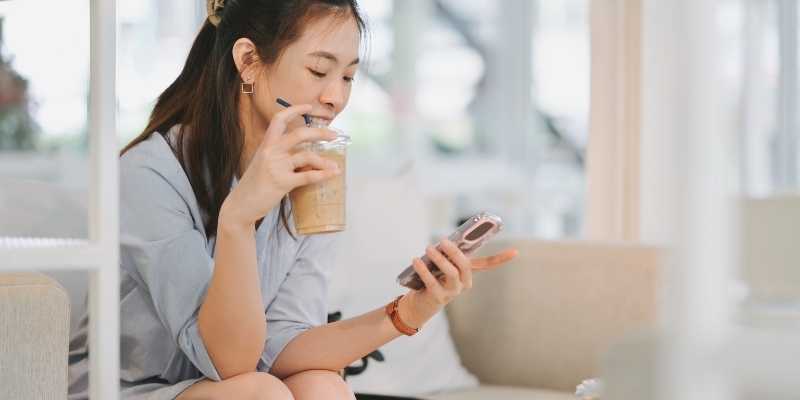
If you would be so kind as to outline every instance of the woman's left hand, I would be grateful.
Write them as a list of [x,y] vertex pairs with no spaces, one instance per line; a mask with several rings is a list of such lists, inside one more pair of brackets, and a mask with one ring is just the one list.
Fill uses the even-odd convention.
[[492,256],[472,259],[468,258],[453,242],[445,238],[440,241],[440,249],[430,245],[426,250],[426,255],[444,274],[439,279],[435,278],[425,265],[419,258],[414,258],[412,266],[426,286],[422,290],[411,290],[401,301],[398,310],[402,319],[415,328],[419,328],[445,306],[462,293],[472,288],[473,284],[473,271],[483,271],[490,270],[500,267],[518,255],[517,249],[507,249]]

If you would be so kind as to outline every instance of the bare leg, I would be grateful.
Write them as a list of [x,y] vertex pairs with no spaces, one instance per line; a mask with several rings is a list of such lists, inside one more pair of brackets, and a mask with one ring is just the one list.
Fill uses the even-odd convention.
[[226,399],[259,400],[293,400],[292,394],[287,386],[277,378],[269,374],[260,372],[254,372],[240,375],[218,382],[207,380],[201,381],[191,386],[175,400],[221,400]]
[[352,391],[342,378],[337,374],[331,371],[313,370],[311,371],[306,371],[290,376],[283,381],[292,393],[295,399],[300,400],[354,400],[355,397]]

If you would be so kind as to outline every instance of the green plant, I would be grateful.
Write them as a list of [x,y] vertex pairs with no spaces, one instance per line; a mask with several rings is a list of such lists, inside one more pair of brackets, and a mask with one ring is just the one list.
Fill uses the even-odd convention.
[[0,19],[0,150],[28,150],[35,149],[40,130],[32,115],[32,102],[29,95],[29,82],[14,70],[11,64],[11,59],[2,53],[2,19]]

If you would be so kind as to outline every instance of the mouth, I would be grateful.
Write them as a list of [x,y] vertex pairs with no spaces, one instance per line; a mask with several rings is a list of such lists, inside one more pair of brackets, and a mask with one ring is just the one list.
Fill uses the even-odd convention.
[[330,125],[331,121],[332,123],[332,118],[324,116],[314,115],[309,115],[310,120],[311,119],[312,123],[320,124],[326,126]]

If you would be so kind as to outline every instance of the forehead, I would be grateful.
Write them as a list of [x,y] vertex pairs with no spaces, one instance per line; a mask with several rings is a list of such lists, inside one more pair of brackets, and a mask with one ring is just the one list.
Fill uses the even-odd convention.
[[327,15],[313,19],[306,25],[300,37],[287,51],[302,53],[297,55],[310,57],[310,53],[322,51],[330,53],[336,56],[340,62],[348,63],[358,57],[361,35],[356,21],[351,14],[347,13],[342,15]]

